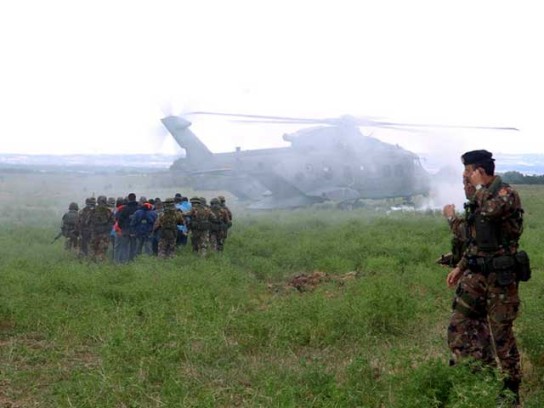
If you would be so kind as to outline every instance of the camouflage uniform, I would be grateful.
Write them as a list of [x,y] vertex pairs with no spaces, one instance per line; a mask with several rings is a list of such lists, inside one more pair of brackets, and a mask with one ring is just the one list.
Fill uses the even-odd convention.
[[233,218],[231,210],[226,205],[226,200],[224,196],[218,196],[219,201],[222,208],[227,212],[229,221],[228,222],[227,228],[224,232],[224,240],[226,240],[228,233],[228,229],[230,229],[232,225],[232,220]]
[[185,224],[182,213],[175,209],[173,198],[167,198],[163,204],[163,210],[159,214],[155,222],[153,229],[154,233],[157,231],[159,232],[158,245],[158,256],[161,258],[173,257],[175,253],[177,236],[178,230],[177,226]]
[[518,242],[522,232],[522,217],[523,211],[518,193],[500,179],[498,175],[488,186],[479,186],[473,197],[465,208],[465,219],[452,224],[452,229],[465,229],[466,248],[462,257],[457,266],[463,273],[458,282],[448,332],[448,344],[454,355],[454,360],[463,357],[472,357],[492,366],[496,365],[493,349],[494,347],[501,367],[506,376],[505,387],[517,393],[521,379],[520,357],[512,328],[519,309],[518,283],[514,258],[518,248]]
[[90,247],[91,259],[95,261],[103,261],[106,259],[106,255],[110,242],[111,233],[114,222],[114,218],[112,210],[107,206],[107,200],[105,196],[99,196],[97,200],[97,205],[90,213],[89,221],[91,232]]
[[79,212],[79,228],[80,246],[80,250],[79,255],[84,257],[88,256],[89,252],[89,243],[91,238],[90,215],[92,211],[96,205],[96,200],[94,197],[86,198],[85,204],[87,205]]
[[209,236],[211,224],[216,218],[213,212],[206,206],[201,205],[201,199],[197,197],[193,197],[190,201],[192,205],[192,209],[185,216],[190,220],[188,228],[190,232],[193,251],[198,253],[203,256],[205,256],[209,245]]
[[215,198],[210,201],[211,206],[211,210],[215,217],[215,219],[211,222],[210,235],[210,247],[214,250],[219,251],[223,251],[224,241],[226,237],[226,233],[230,220],[227,211],[223,208],[221,206],[219,199]]
[[62,235],[66,238],[65,243],[65,249],[69,251],[73,251],[77,253],[79,249],[79,216],[78,207],[77,203],[73,202],[69,206],[69,211],[63,215],[62,220],[62,228],[61,226]]

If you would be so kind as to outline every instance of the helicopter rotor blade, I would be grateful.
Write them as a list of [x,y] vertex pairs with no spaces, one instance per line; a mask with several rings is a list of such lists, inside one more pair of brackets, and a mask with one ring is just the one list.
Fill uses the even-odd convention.
[[519,131],[514,127],[500,127],[478,126],[450,125],[415,123],[407,123],[378,120],[371,117],[356,117],[348,115],[330,118],[301,118],[285,116],[275,116],[219,112],[201,111],[195,111],[191,112],[187,112],[186,115],[207,115],[237,118],[236,122],[244,123],[297,124],[327,124],[341,126],[357,126],[383,128],[395,128],[400,130],[407,128],[439,128],[462,129],[496,130],[507,131]]
[[452,125],[427,124],[419,124],[397,123],[391,123],[392,126],[408,127],[417,128],[441,128],[462,129],[466,129],[489,130],[514,131],[519,131],[519,129],[514,127],[500,127],[478,126]]
[[312,123],[317,123],[322,121],[322,119],[306,118],[302,118],[279,116],[258,115],[250,114],[246,114],[230,113],[220,112],[198,111],[194,111],[192,112],[187,112],[186,115],[199,115],[220,116],[238,118],[245,118],[248,122],[251,121],[260,122],[261,120],[266,121],[270,121],[267,123],[271,123],[274,121],[278,121],[281,123],[301,123],[305,122]]

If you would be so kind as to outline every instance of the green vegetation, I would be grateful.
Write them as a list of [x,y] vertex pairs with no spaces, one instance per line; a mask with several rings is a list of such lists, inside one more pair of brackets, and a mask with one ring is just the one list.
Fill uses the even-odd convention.
[[508,171],[501,175],[504,181],[513,184],[536,185],[540,185],[544,184],[544,175],[525,175],[517,171]]
[[[58,188],[53,195],[5,176],[1,189],[0,272],[0,406],[31,407],[495,407],[500,382],[495,373],[473,373],[469,366],[449,367],[445,332],[449,317],[452,293],[444,284],[447,271],[433,261],[449,247],[450,236],[445,222],[438,213],[387,213],[366,209],[343,211],[320,208],[257,214],[235,211],[235,224],[227,241],[225,252],[201,259],[185,250],[172,260],[141,258],[127,266],[87,264],[64,252],[61,240],[50,244],[58,229],[59,218],[73,195],[81,202],[81,184],[77,194],[62,189],[69,183],[49,182]],[[526,211],[526,230],[522,244],[532,257],[534,280],[522,285],[523,311],[515,327],[522,352],[525,377],[522,393],[526,408],[544,405],[544,345],[542,256],[540,252],[544,219],[544,190],[538,186],[520,188]],[[288,284],[294,276],[318,271],[328,274],[316,287],[301,292]],[[136,193],[146,186],[130,182]],[[165,190],[152,193],[165,196]]]

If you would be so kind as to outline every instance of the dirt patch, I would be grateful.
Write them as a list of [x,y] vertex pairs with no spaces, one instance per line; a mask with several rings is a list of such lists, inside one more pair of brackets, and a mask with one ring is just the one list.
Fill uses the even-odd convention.
[[[319,271],[315,271],[311,273],[302,273],[290,278],[284,286],[285,289],[295,289],[299,292],[307,292],[315,290],[318,287],[323,284],[331,282],[335,282],[341,285],[345,284],[345,282],[355,280],[359,276],[357,272],[349,272],[342,275],[334,275]],[[272,284],[270,288],[274,288]]]

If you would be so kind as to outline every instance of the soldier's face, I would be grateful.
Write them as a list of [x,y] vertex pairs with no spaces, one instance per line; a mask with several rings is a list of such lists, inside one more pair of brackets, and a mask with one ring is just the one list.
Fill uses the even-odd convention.
[[474,170],[474,166],[472,165],[465,165],[463,173],[463,184],[465,185],[470,184],[470,176]]

